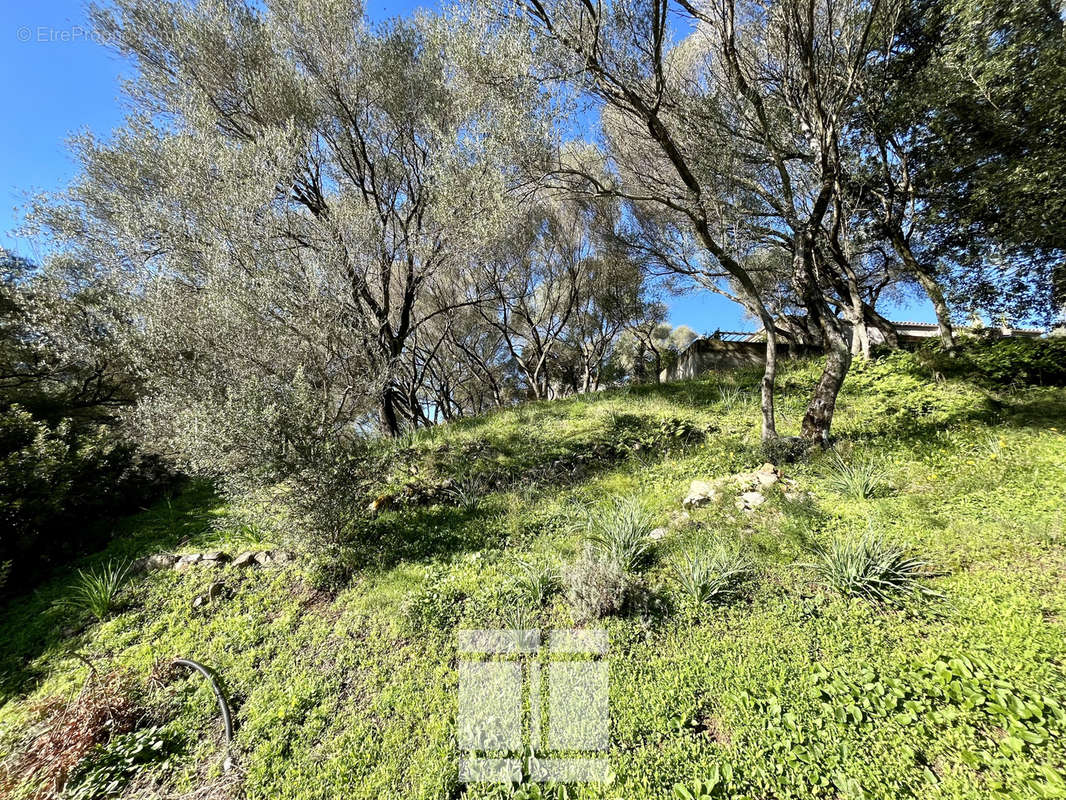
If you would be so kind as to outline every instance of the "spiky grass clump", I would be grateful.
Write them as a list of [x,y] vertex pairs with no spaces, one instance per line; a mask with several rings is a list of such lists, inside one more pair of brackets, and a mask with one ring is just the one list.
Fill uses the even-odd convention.
[[846,462],[836,455],[828,479],[828,485],[831,490],[847,498],[860,500],[873,498],[881,494],[888,487],[883,475],[883,467],[872,461],[862,460],[851,463]]
[[697,552],[689,551],[682,554],[672,563],[672,577],[676,589],[686,606],[697,607],[705,604],[727,602],[736,596],[742,588],[754,575],[754,563],[737,548],[718,541],[708,550]]
[[719,388],[719,401],[725,410],[730,410],[744,406],[752,399],[752,395],[739,387],[726,385]]
[[818,544],[811,549],[815,560],[810,565],[821,582],[842,596],[860,598],[875,604],[897,605],[904,596],[937,597],[943,596],[924,584],[922,580],[930,575],[928,563],[911,555],[901,546],[889,541],[880,534],[869,533],[858,539],[836,538],[827,545]]
[[603,560],[615,563],[625,572],[633,572],[641,566],[647,555],[651,542],[649,535],[654,528],[654,518],[647,508],[633,498],[618,499],[589,511],[582,526],[592,553]]
[[100,622],[115,608],[120,591],[129,578],[131,565],[128,561],[110,562],[97,569],[87,571],[79,570],[78,576],[72,585],[69,594],[59,602],[58,606],[78,613],[87,612]]
[[560,578],[558,571],[551,565],[526,561],[518,559],[516,563],[517,573],[515,581],[516,590],[523,601],[533,608],[540,608],[559,584]]

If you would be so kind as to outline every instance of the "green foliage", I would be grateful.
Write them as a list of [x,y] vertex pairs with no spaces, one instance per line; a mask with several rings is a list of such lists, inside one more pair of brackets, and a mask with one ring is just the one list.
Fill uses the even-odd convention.
[[[1066,702],[1065,587],[1057,569],[1066,548],[1060,505],[1066,470],[1066,390],[1025,388],[998,396],[997,414],[989,414],[984,392],[961,380],[929,381],[913,353],[862,364],[843,392],[836,427],[840,452],[859,452],[891,472],[894,491],[872,503],[829,492],[823,460],[802,461],[786,471],[806,499],[787,503],[776,492],[754,513],[737,514],[729,503],[688,510],[685,520],[679,504],[691,480],[749,471],[760,463],[759,429],[748,408],[726,413],[716,404],[713,380],[690,381],[543,403],[425,430],[398,469],[436,483],[498,468],[517,479],[490,488],[475,513],[448,503],[389,507],[355,535],[356,577],[331,594],[313,591],[302,561],[250,570],[227,567],[150,572],[136,578],[136,601],[104,623],[72,632],[50,607],[67,592],[70,576],[60,575],[7,605],[0,619],[0,737],[6,750],[21,750],[40,724],[39,704],[78,693],[87,673],[68,651],[101,654],[140,679],[152,673],[157,658],[186,652],[216,669],[237,713],[237,774],[219,771],[218,713],[209,689],[199,678],[181,678],[154,692],[166,724],[189,748],[126,787],[127,796],[154,780],[160,795],[226,796],[428,800],[465,795],[470,800],[563,796],[544,786],[459,785],[455,771],[457,627],[567,628],[577,616],[609,633],[611,785],[570,787],[571,797],[665,798],[681,783],[694,797],[895,800],[900,797],[1025,800],[1061,794],[1066,737],[1060,711]],[[931,584],[952,602],[907,604],[905,614],[814,589],[810,571],[796,569],[807,544],[865,529],[871,516],[901,549],[926,555],[947,573]],[[107,550],[82,567],[155,552],[268,549],[281,523],[249,499],[247,509],[200,490],[123,521]],[[760,576],[740,601],[713,607],[713,613],[654,614],[639,590],[673,592],[673,560],[700,544],[707,532],[741,545]],[[636,498],[670,529],[636,578],[600,564],[575,583],[573,561],[584,561],[585,529],[572,527],[575,511],[620,496]],[[526,480],[526,475],[607,437],[611,411],[654,421],[674,416],[721,429],[704,443],[653,460],[611,459],[566,481]],[[520,562],[562,565],[561,598],[550,594],[538,608],[519,594]],[[820,364],[792,360],[781,365],[781,402],[802,407]],[[228,595],[190,623],[189,605],[217,575]],[[933,410],[919,419],[897,410],[912,396]],[[6,794],[31,797],[39,787],[27,779]],[[972,662],[972,679],[957,671],[956,658]],[[587,596],[576,611],[572,586]]]
[[672,564],[672,576],[677,591],[689,607],[695,607],[709,603],[727,602],[736,596],[743,586],[754,574],[754,566],[751,560],[736,547],[732,547],[721,541],[716,541],[706,550],[691,550],[681,554]]
[[618,561],[603,556],[589,550],[563,571],[563,578],[567,600],[574,623],[581,624],[597,620],[622,610],[630,593],[632,582],[630,576]]
[[132,447],[118,443],[110,430],[103,426],[80,428],[68,419],[53,425],[16,406],[0,412],[0,562],[11,562],[12,589],[24,587],[40,576],[47,568],[79,554],[83,549],[105,543],[109,532],[99,523],[151,500],[174,482],[159,460],[137,454]]
[[1052,337],[1045,339],[1033,339],[1009,337],[993,337],[985,339],[967,339],[962,341],[953,355],[946,354],[941,347],[931,347],[922,352],[926,363],[941,374],[976,379],[985,384],[996,387],[1039,385],[1046,386],[1066,386],[1066,337]]
[[728,797],[729,786],[733,778],[732,766],[727,763],[722,765],[716,764],[710,770],[709,777],[685,783],[674,784],[672,797],[676,800],[711,800]]
[[835,453],[827,483],[830,489],[839,494],[850,499],[861,500],[877,497],[887,487],[884,478],[884,467],[870,460],[860,460],[848,463]]
[[100,800],[118,795],[140,772],[150,766],[165,768],[169,757],[178,750],[175,738],[157,726],[151,726],[115,736],[105,745],[99,746],[79,762],[72,771],[62,796],[67,800]]
[[591,550],[601,559],[615,563],[625,572],[632,572],[641,566],[650,548],[649,534],[654,528],[654,516],[637,498],[615,498],[603,505],[586,511],[586,518],[582,522],[580,528],[586,535]]
[[517,559],[515,563],[517,574],[515,585],[520,597],[531,607],[536,608],[541,607],[559,585],[560,577],[558,572],[553,565]]
[[816,544],[811,548],[815,559],[811,566],[819,579],[831,589],[843,596],[861,598],[872,603],[897,604],[903,595],[918,595],[928,597],[941,596],[922,582],[929,572],[927,563],[909,555],[905,548],[889,541],[879,534],[869,532],[858,538],[836,537],[828,545]]
[[104,565],[96,569],[80,570],[66,597],[59,602],[60,607],[79,613],[88,613],[101,622],[115,608],[118,596],[130,576],[130,563],[126,561],[113,562],[109,561]]
[[420,587],[406,596],[401,609],[404,620],[411,630],[417,632],[425,632],[437,630],[445,630],[455,627],[462,613],[466,595],[455,583],[451,576],[439,569],[433,569],[427,575]]

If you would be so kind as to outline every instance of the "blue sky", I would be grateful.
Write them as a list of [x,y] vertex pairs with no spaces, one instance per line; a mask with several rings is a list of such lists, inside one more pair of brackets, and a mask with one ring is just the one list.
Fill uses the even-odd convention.
[[[27,197],[37,191],[59,189],[72,178],[77,167],[67,152],[67,137],[84,128],[104,137],[121,124],[124,116],[120,81],[130,67],[117,55],[97,41],[89,28],[82,3],[77,0],[39,0],[33,3],[9,2],[0,3],[0,107],[6,108],[8,122],[0,128],[0,246],[34,259],[40,256],[40,244],[15,235]],[[736,305],[707,291],[667,298],[672,324],[686,324],[701,333],[720,329],[751,330],[755,326]],[[892,318],[931,322],[935,320],[930,302],[923,300],[881,310]],[[369,13],[379,19],[408,13],[421,4],[414,2],[386,2],[368,0]]]

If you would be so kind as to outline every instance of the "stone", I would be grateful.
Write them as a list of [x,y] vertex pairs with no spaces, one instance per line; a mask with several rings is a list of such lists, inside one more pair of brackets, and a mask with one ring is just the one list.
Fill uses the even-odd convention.
[[291,554],[285,551],[273,551],[272,556],[275,563],[290,563],[293,559]]
[[213,551],[202,554],[202,560],[217,563],[225,563],[231,560],[229,554],[219,551]]
[[737,501],[737,507],[742,510],[751,510],[759,506],[765,502],[766,498],[759,492],[752,491],[743,493]]
[[777,469],[774,464],[769,462],[765,462],[758,471],[761,473],[777,474]]
[[232,562],[233,566],[240,567],[252,567],[256,566],[256,553],[252,551],[243,551]]
[[151,570],[163,569],[172,567],[179,559],[178,555],[170,554],[156,554],[150,556],[145,559],[146,565],[146,569]]
[[667,528],[663,527],[659,527],[654,529],[648,534],[648,538],[652,540],[660,540],[664,538],[668,533]]
[[207,593],[208,600],[213,602],[218,600],[223,596],[224,584],[222,581],[215,581],[210,586]]
[[204,606],[208,601],[206,595],[197,595],[192,602],[193,609],[198,609]]
[[718,499],[719,495],[717,486],[711,483],[700,480],[695,480],[691,482],[688,494],[681,503],[686,508],[690,508],[699,507],[714,502]]
[[760,486],[765,487],[775,484],[779,479],[778,475],[774,472],[765,472],[761,470],[755,474],[757,482]]
[[183,570],[201,561],[202,555],[198,553],[182,555],[174,565],[174,569],[179,570]]
[[271,551],[260,551],[255,554],[255,561],[260,565],[267,565],[273,562]]

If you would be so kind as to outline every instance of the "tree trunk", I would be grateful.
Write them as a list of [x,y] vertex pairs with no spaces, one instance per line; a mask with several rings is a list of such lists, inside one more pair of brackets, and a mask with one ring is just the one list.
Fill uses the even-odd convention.
[[841,333],[823,330],[823,335],[827,340],[827,354],[825,367],[813,393],[801,426],[801,437],[827,446],[837,398],[851,363],[852,356],[845,337]]
[[917,280],[932,302],[937,320],[940,335],[946,351],[953,352],[956,346],[950,313],[943,291],[932,270],[921,264],[914,255],[908,243],[898,231],[892,231],[890,239],[894,249],[906,268]]
[[881,332],[886,346],[892,349],[899,349],[899,340],[897,331],[890,321],[876,311],[872,306],[864,304],[864,316],[868,329],[871,327],[876,329]]
[[379,420],[382,430],[389,436],[397,436],[400,432],[400,425],[397,410],[397,394],[395,389],[391,384],[387,384],[382,392],[379,413]]
[[777,336],[772,319],[767,315],[769,324],[764,320],[764,327],[767,336],[764,371],[761,383],[761,394],[760,405],[762,416],[762,440],[767,441],[777,438],[774,407],[774,395],[776,372],[777,342]]

